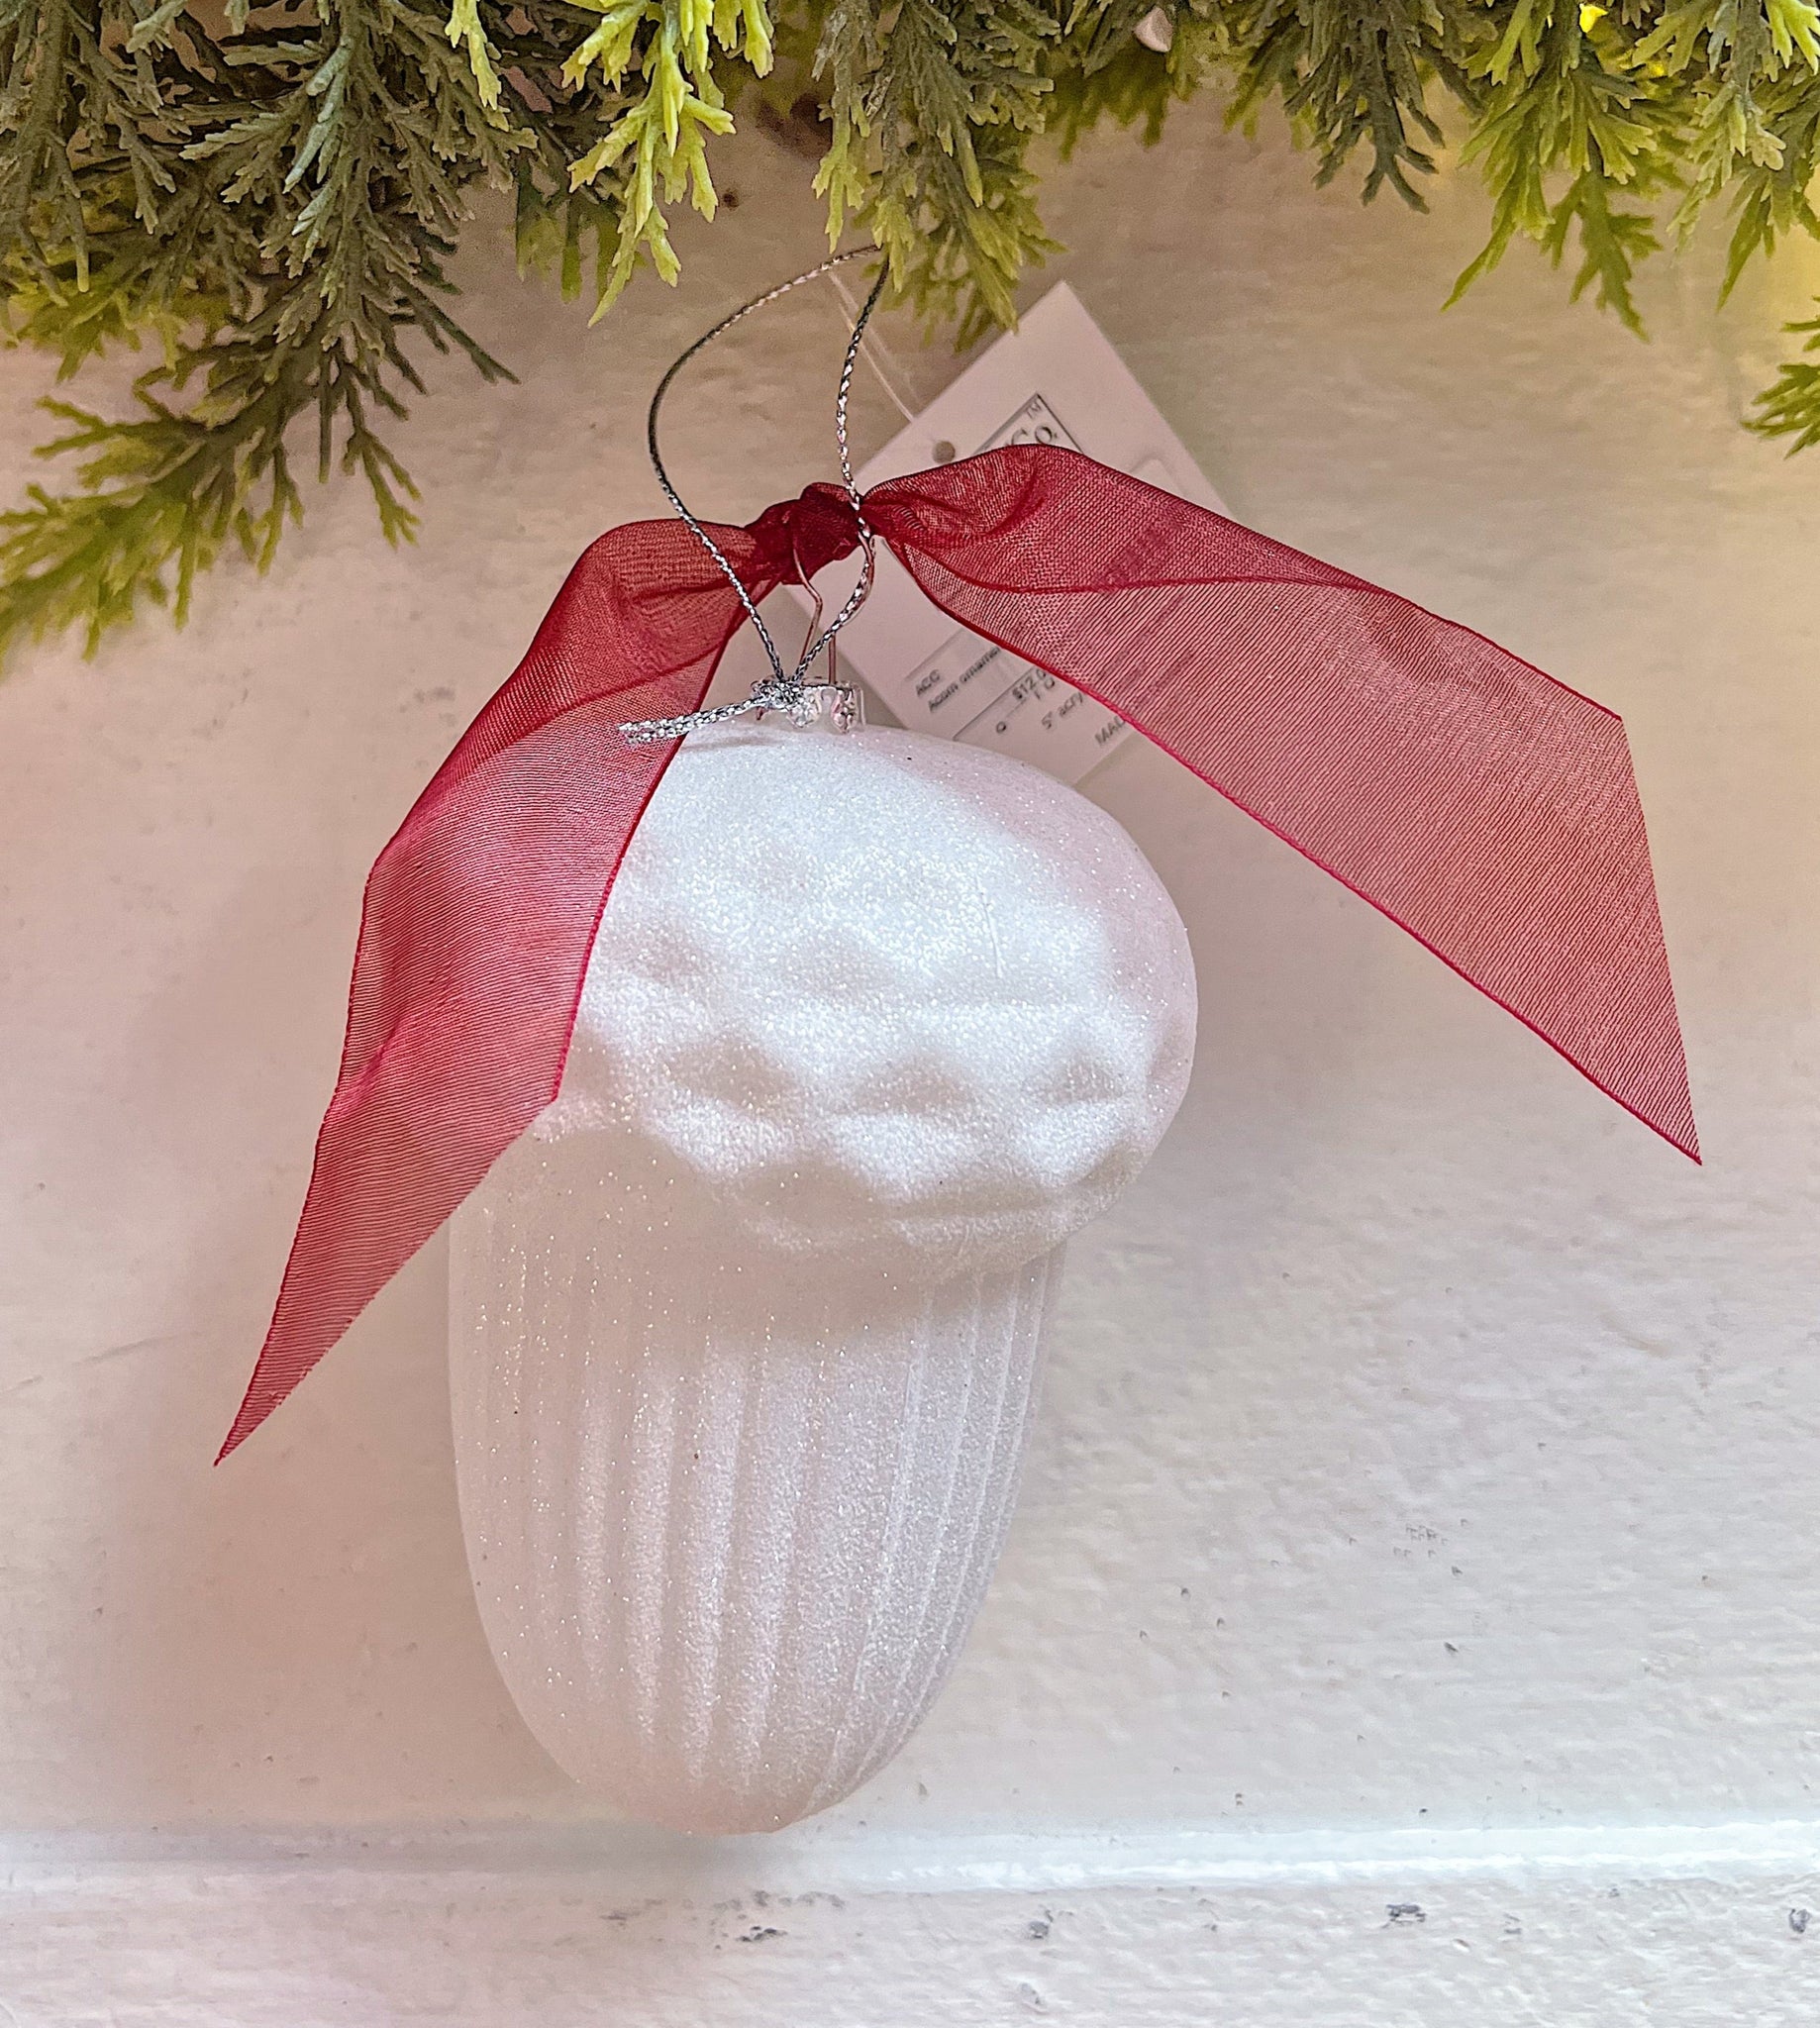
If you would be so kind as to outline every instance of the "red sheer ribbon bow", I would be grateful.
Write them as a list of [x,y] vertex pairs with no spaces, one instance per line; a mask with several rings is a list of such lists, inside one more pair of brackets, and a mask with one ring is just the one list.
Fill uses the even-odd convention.
[[[1642,816],[1621,720],[1485,640],[1379,588],[1066,450],[1020,445],[884,483],[864,498],[863,515],[932,600],[967,627],[1089,693],[1407,930],[1650,1126],[1697,1161],[1695,1128]],[[557,1092],[586,963],[610,885],[676,744],[628,745],[621,724],[695,710],[744,613],[732,588],[680,522],[632,523],[597,540],[572,570],[520,666],[486,705],[380,855],[367,883],[341,1069],[272,1322],[224,1457],[281,1402]],[[858,524],[844,493],[819,484],[717,538],[756,600],[855,550]]]

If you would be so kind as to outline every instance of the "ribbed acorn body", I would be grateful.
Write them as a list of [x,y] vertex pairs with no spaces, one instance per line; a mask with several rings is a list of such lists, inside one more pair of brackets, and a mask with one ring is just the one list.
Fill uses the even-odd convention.
[[1078,794],[1006,758],[904,733],[816,734],[742,725],[693,735],[670,767],[626,857],[596,939],[560,1095],[458,1212],[452,1231],[452,1386],[462,1519],[482,1619],[504,1678],[531,1728],[563,1769],[631,1816],[700,1832],[771,1829],[826,1807],[866,1779],[903,1742],[948,1674],[985,1588],[1011,1512],[1062,1241],[1108,1202],[1148,1158],[1179,1103],[1192,1054],[1195,985],[1184,931],[1162,885],[1122,829]]

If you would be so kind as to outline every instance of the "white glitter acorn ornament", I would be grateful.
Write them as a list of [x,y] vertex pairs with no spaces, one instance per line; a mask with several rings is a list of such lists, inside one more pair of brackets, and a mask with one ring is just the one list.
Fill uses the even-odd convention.
[[684,742],[630,846],[596,936],[560,1094],[455,1216],[452,1231],[452,1385],[460,1509],[483,1624],[502,1674],[529,1726],[564,1771],[633,1817],[702,1833],[773,1829],[829,1806],[867,1778],[902,1745],[951,1670],[1001,1547],[1016,1486],[1062,1243],[1138,1173],[1174,1114],[1190,1073],[1196,998],[1187,937],[1164,888],[1117,822],[1072,790],[1009,758],[903,732],[804,733],[773,723],[701,730]]

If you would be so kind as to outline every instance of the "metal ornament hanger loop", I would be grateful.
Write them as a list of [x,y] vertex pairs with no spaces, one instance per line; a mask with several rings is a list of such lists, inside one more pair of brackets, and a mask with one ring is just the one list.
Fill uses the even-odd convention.
[[[859,695],[854,686],[834,680],[834,639],[869,596],[875,576],[875,539],[864,518],[849,451],[848,414],[852,383],[865,328],[884,288],[889,270],[882,269],[855,319],[836,392],[835,421],[842,481],[855,514],[862,559],[861,576],[838,612],[823,628],[814,623],[794,668],[787,669],[758,607],[728,558],[680,496],[669,477],[659,451],[658,424],[663,400],[680,371],[704,348],[754,311],[853,260],[879,256],[874,247],[840,253],[740,306],[694,342],[670,365],[657,384],[647,415],[647,447],[655,474],[667,501],[731,583],[764,650],[771,670],[743,700],[678,716],[629,723],[620,730],[632,744],[652,744],[750,713],[780,710],[801,727],[825,717],[834,730],[847,731],[859,721]],[[810,685],[806,674],[825,649],[830,657],[830,682]],[[817,596],[815,621],[819,623],[821,606]]]

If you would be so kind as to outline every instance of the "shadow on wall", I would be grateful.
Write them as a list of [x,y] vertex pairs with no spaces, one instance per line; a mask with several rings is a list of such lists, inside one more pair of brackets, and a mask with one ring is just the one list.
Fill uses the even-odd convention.
[[[46,1520],[63,1538],[54,1662],[37,1670],[74,1698],[36,1809],[53,1825],[117,1826],[388,1821],[472,1805],[475,1767],[502,1767],[517,1790],[558,1781],[512,1713],[483,1646],[469,1591],[455,1513],[446,1379],[446,1241],[435,1239],[259,1439],[218,1469],[211,1463],[257,1347],[297,1209],[313,1124],[297,1116],[310,1080],[283,1065],[321,1061],[337,1034],[346,866],[327,862],[257,870],[121,1040],[103,1079],[131,1091],[143,1065],[157,1065],[156,1094],[86,1124],[89,1151],[67,1217],[98,1236],[155,1222],[187,1256],[164,1279],[167,1328],[142,1341],[83,1356],[34,1384],[47,1401],[38,1436],[79,1426],[96,1451],[92,1466],[69,1475],[84,1508]],[[150,1166],[109,1149],[121,1132],[163,1144]],[[161,1207],[132,1198],[167,1190]]]

